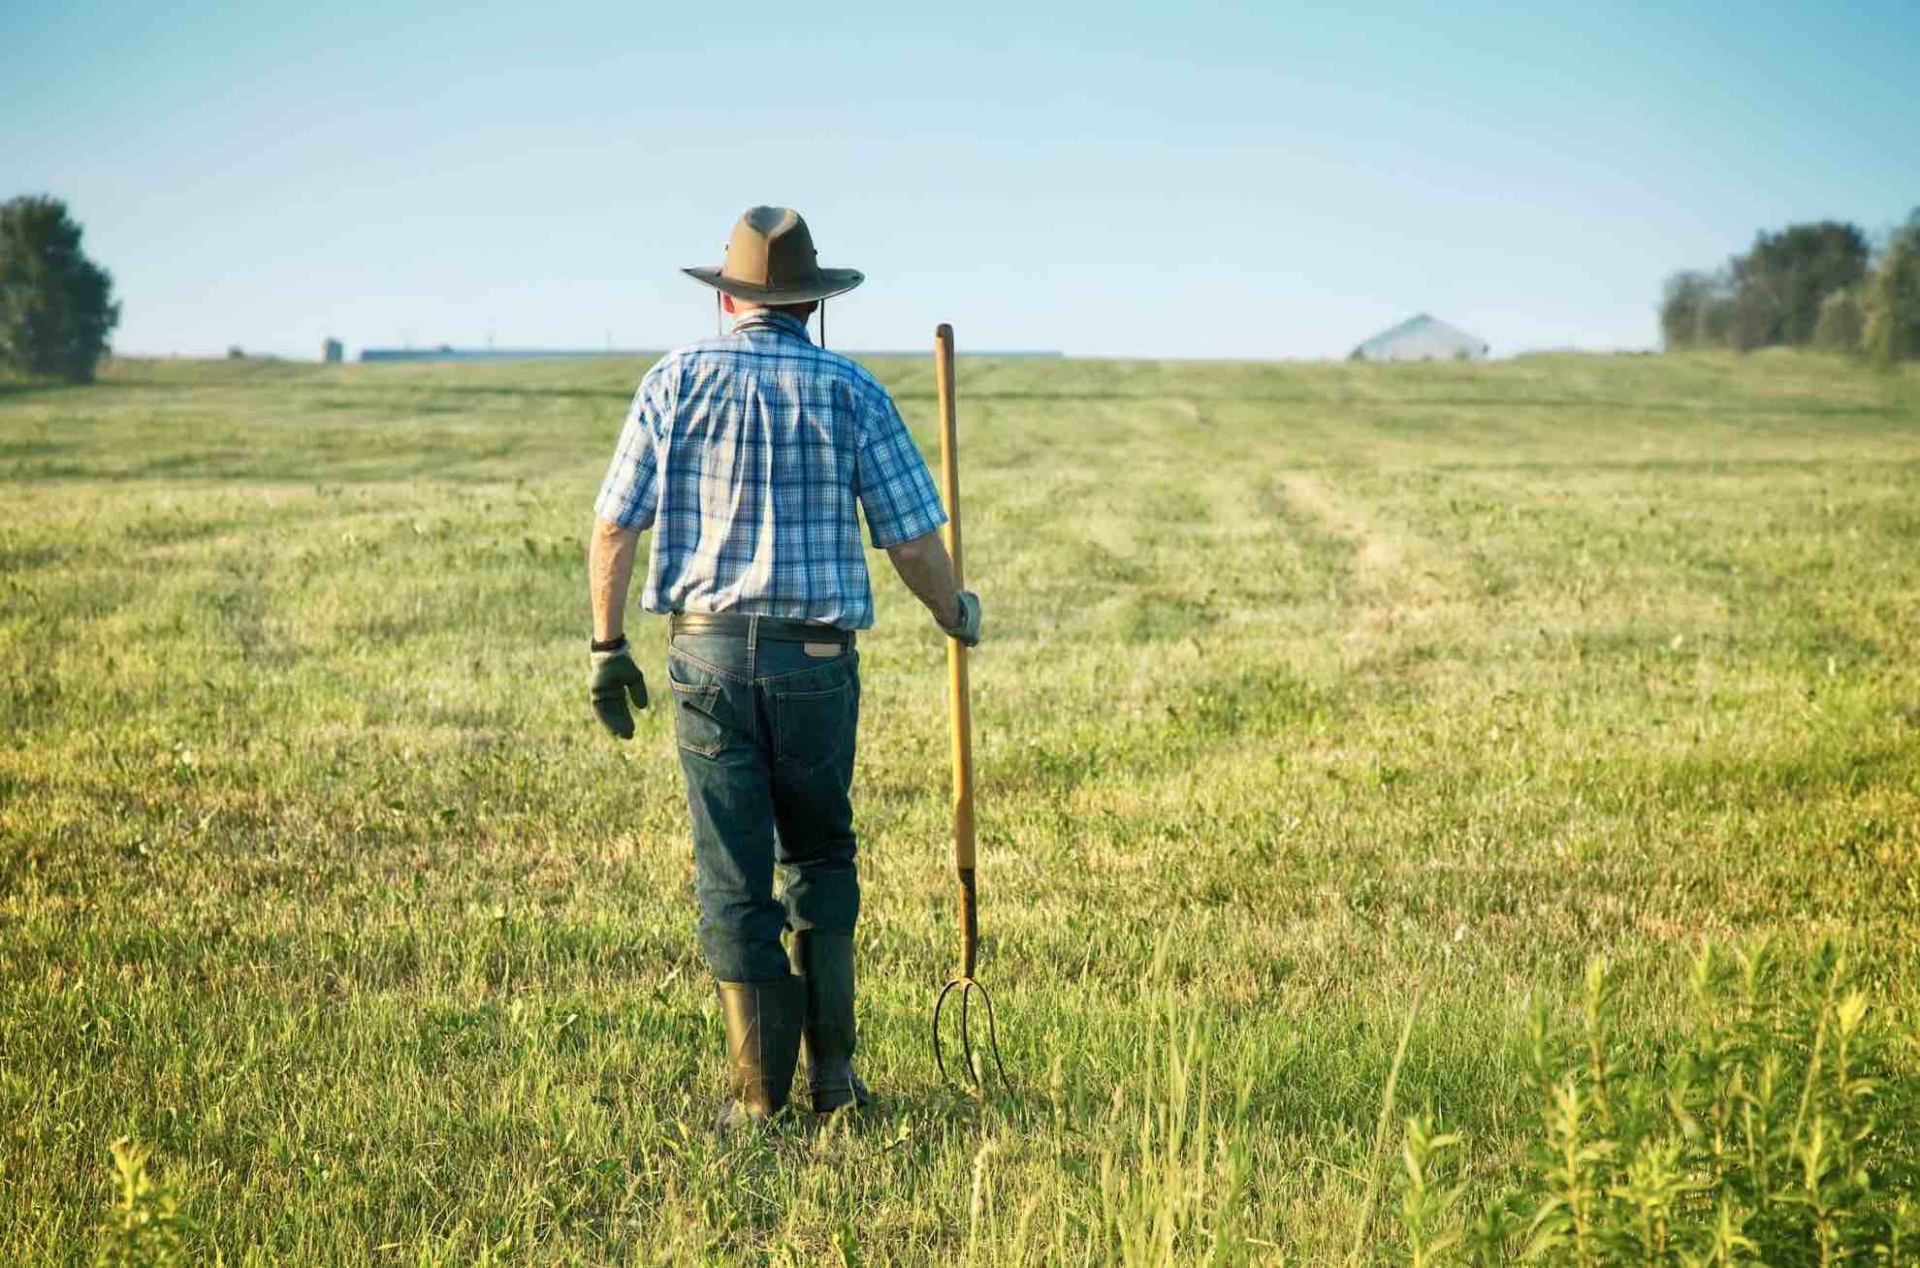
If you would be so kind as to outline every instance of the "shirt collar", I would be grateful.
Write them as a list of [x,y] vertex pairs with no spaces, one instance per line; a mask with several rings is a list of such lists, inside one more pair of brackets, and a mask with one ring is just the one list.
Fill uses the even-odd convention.
[[755,328],[766,328],[778,333],[797,337],[810,342],[807,323],[791,315],[767,309],[754,309],[737,318],[733,326],[733,332],[738,333]]

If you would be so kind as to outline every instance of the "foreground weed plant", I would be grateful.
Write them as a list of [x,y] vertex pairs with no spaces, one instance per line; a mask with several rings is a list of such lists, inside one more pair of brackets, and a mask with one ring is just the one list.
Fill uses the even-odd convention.
[[1568,1034],[1537,1007],[1530,1034],[1533,1141],[1518,1179],[1504,1192],[1470,1213],[1458,1161],[1463,1139],[1422,1114],[1407,1120],[1400,1215],[1403,1257],[1412,1264],[1535,1262],[1557,1265],[1920,1264],[1920,1154],[1913,1135],[1920,1098],[1911,1039],[1876,1014],[1840,951],[1828,943],[1804,963],[1789,963],[1770,946],[1728,956],[1707,946],[1694,962],[1691,984],[1695,1006],[1676,1050],[1638,1066],[1630,1063],[1613,1022],[1620,1010],[1620,976],[1598,960],[1588,970],[1582,1023]]
[[191,1262],[183,1249],[188,1226],[173,1189],[155,1179],[147,1168],[151,1151],[129,1138],[111,1144],[118,1196],[96,1250],[95,1268],[171,1268]]

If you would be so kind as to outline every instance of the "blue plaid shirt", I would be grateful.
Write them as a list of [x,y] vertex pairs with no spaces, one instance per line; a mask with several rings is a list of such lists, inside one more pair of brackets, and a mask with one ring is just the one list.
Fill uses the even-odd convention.
[[731,333],[667,354],[648,371],[638,389],[595,506],[601,519],[631,530],[655,529],[641,605],[651,612],[730,612],[810,621],[863,630],[873,624],[873,602],[855,508],[863,509],[874,547],[884,549],[932,532],[947,521],[932,479],[888,393],[868,371],[847,358],[813,346],[804,323],[785,314],[756,309],[737,320]]

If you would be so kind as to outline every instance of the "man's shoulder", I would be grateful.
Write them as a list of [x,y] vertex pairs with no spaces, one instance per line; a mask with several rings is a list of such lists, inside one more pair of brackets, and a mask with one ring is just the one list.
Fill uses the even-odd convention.
[[814,351],[819,360],[822,372],[844,385],[852,398],[855,407],[863,411],[890,404],[891,398],[885,387],[868,368],[846,355],[830,350],[814,347]]
[[696,367],[719,366],[750,372],[759,368],[768,372],[791,371],[796,364],[817,375],[844,381],[858,397],[886,396],[886,389],[866,366],[841,353],[805,341],[781,342],[777,356],[768,356],[768,348],[756,348],[734,334],[713,336],[674,349],[662,355],[654,370],[669,374]]
[[730,336],[710,336],[701,340],[681,345],[664,353],[656,364],[672,362],[678,363],[707,354],[721,353],[730,351]]
[[850,378],[866,389],[884,394],[885,390],[876,377],[867,367],[847,356],[828,350],[822,350],[822,356],[829,358]]
[[695,354],[704,345],[696,343],[685,345],[665,351],[653,362],[646,372],[645,377],[670,374],[679,369],[689,356]]
[[672,382],[676,379],[689,348],[684,347],[665,352],[649,365],[642,375],[636,393],[636,404],[651,391],[658,390],[661,385]]

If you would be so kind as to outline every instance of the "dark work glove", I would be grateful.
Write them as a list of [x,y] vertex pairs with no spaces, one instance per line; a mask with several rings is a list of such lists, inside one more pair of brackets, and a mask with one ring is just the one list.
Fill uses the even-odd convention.
[[942,626],[943,631],[969,648],[976,646],[980,642],[982,619],[981,603],[978,595],[969,590],[959,590],[956,595],[960,611],[956,624],[952,626]]
[[624,639],[613,649],[591,651],[590,697],[595,712],[608,731],[621,740],[632,738],[635,728],[627,697],[631,694],[633,709],[643,710],[647,707],[648,697],[642,672],[631,657],[629,648]]

